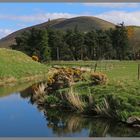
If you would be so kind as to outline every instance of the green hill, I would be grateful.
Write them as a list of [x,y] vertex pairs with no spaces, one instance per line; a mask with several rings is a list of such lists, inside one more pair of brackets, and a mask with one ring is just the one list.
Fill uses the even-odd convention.
[[85,32],[91,30],[92,28],[99,29],[105,29],[114,28],[115,25],[109,22],[95,17],[81,16],[82,17],[77,17],[68,19],[62,18],[53,20],[40,24],[26,28],[19,30],[5,37],[0,40],[0,47],[5,47],[5,48],[14,43],[14,41],[15,37],[19,35],[24,31],[28,30],[34,27],[37,28],[48,28],[48,27],[60,30],[64,30],[76,28],[74,27],[77,26],[79,27],[77,28]]
[[57,24],[53,25],[52,28],[64,30],[71,29],[75,28],[75,26],[78,26],[78,29],[85,32],[88,31],[89,31],[93,28],[97,29],[101,29],[106,30],[104,29],[114,28],[115,25],[107,21],[94,17],[81,16],[81,17],[72,18],[68,19],[62,21]]
[[35,79],[40,76],[41,76],[46,73],[48,71],[46,66],[40,63],[33,61],[31,57],[29,57],[23,53],[18,51],[2,48],[0,48],[0,85],[4,84],[2,83],[7,83],[16,82],[17,80],[28,81]]
[[[45,29],[49,27],[52,28],[59,30],[61,30],[74,29],[76,25],[78,28],[78,29],[84,32],[86,32],[92,30],[93,28],[97,29],[101,29],[105,30],[107,29],[114,28],[115,26],[115,24],[109,22],[98,18],[97,17],[85,16],[81,16],[79,17],[71,18],[67,19],[65,18],[61,18],[53,20],[49,20],[48,22],[45,22],[41,24],[36,25],[26,28],[19,30],[5,37],[0,40],[0,47],[8,48],[6,47],[8,47],[15,42],[15,37],[19,35],[24,31],[28,30],[34,27],[37,28],[43,28]],[[140,37],[139,39],[140,33],[140,27],[138,26],[131,26],[134,30],[134,42],[137,42],[137,44],[140,44]]]

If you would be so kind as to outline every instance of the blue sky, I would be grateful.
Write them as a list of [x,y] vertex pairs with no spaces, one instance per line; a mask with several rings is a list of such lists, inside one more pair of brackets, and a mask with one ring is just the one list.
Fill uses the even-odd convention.
[[0,3],[0,38],[4,37],[12,32],[22,28],[41,23],[47,21],[50,17],[50,19],[61,18],[69,18],[83,15],[90,16],[94,16],[107,20],[116,24],[121,22],[124,21],[126,25],[140,25],[140,4],[138,3],[87,3]]

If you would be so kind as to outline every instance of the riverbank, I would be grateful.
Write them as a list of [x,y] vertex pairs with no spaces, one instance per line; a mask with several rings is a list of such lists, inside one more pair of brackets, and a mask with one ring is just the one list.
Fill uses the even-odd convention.
[[[59,74],[52,77],[54,78],[49,78],[47,83],[40,83],[35,89],[34,94],[32,94],[32,99],[37,105],[42,106],[45,108],[55,108],[63,110],[69,110],[75,112],[79,114],[85,114],[91,116],[96,116],[111,119],[129,124],[130,126],[139,127],[140,127],[140,102],[139,104],[140,98],[140,81],[136,80],[130,80],[128,81],[124,80],[120,80],[108,82],[107,78],[102,78],[103,74],[106,77],[104,74],[100,73],[95,73],[94,78],[92,79],[88,79],[87,76],[88,77],[87,73],[82,74],[87,77],[87,79],[82,80],[84,79],[80,76],[82,75],[77,75],[72,81],[76,78],[76,83],[75,81],[72,85],[70,82],[71,82],[70,76],[71,78],[70,71],[73,73],[72,70],[63,68],[57,73]],[[101,79],[101,81],[106,79],[107,80],[107,84],[104,80],[104,82],[99,82]],[[78,82],[77,78],[81,79]],[[79,70],[76,71],[80,73]],[[94,76],[91,73],[92,77]],[[55,88],[51,88],[55,86]]]
[[81,114],[85,114],[93,116],[97,116],[112,119],[116,121],[124,122],[133,126],[140,127],[140,86],[140,82],[137,78],[137,63],[129,62],[117,63],[112,65],[108,64],[109,68],[101,71],[101,69],[97,66],[97,72],[94,72],[94,70],[90,70],[82,69],[82,67],[73,68],[67,67],[59,67],[51,68],[48,66],[34,61],[29,57],[21,52],[5,49],[0,49],[0,86],[8,84],[20,82],[34,81],[46,81],[39,84],[35,84],[32,88],[33,92],[32,97],[32,101],[38,105],[45,108],[56,108],[69,110]]
[[46,76],[48,72],[48,67],[40,63],[33,61],[31,57],[28,56],[21,52],[13,50],[8,49],[0,48],[0,86],[1,86],[12,83],[20,82],[24,82],[36,80],[46,78]]

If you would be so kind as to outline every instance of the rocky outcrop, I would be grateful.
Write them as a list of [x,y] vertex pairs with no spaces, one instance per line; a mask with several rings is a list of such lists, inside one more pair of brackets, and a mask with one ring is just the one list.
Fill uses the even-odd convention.
[[140,129],[140,118],[136,116],[132,116],[128,118],[127,121],[128,124],[134,126],[135,127],[139,127]]

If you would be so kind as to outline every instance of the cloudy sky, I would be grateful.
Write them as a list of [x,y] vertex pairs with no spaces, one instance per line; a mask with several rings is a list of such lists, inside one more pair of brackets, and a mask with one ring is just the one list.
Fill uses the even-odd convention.
[[1,38],[19,29],[27,27],[33,25],[41,23],[47,21],[50,17],[50,19],[63,18],[69,18],[77,16],[85,15],[86,16],[93,16],[101,18],[105,20],[107,20],[116,24],[121,22],[124,21],[126,25],[136,25],[140,26],[140,3],[89,3],[0,3],[0,38]]

